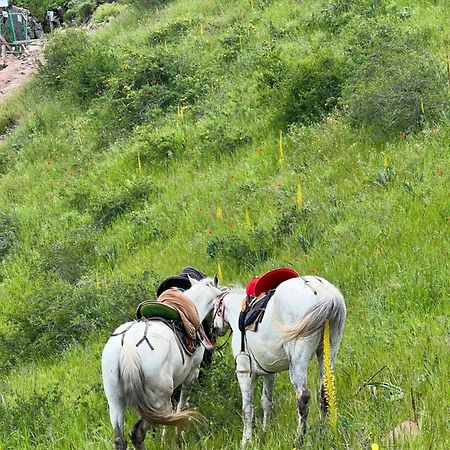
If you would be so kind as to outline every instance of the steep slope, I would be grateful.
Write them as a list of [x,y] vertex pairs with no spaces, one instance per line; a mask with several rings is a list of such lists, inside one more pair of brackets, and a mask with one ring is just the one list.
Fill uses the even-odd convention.
[[[404,419],[418,420],[422,430],[415,448],[443,448],[445,440],[445,399],[448,352],[446,348],[448,268],[448,81],[443,53],[449,36],[445,24],[446,2],[420,2],[412,8],[400,1],[331,2],[235,1],[227,3],[212,1],[177,1],[134,9],[92,36],[78,29],[57,33],[46,48],[47,64],[30,86],[0,106],[0,239],[0,316],[2,389],[3,404],[0,413],[1,444],[7,449],[111,448],[112,438],[100,377],[100,355],[102,344],[115,325],[131,317],[139,300],[153,297],[156,283],[188,263],[211,274],[221,268],[225,283],[242,282],[273,267],[292,266],[303,273],[316,273],[339,285],[347,301],[349,317],[337,368],[340,426],[336,435],[321,432],[317,415],[311,407],[311,431],[304,444],[310,448],[367,448]],[[194,397],[201,412],[211,420],[208,429],[190,429],[183,438],[185,448],[236,448],[240,439],[239,398],[230,355],[217,356],[210,376]],[[287,375],[279,380],[274,424],[268,433],[257,433],[254,448],[294,448],[295,406]],[[159,434],[148,438],[148,448],[161,448]],[[388,365],[367,387],[359,388],[382,366]],[[311,388],[318,384],[315,370],[311,372]]]

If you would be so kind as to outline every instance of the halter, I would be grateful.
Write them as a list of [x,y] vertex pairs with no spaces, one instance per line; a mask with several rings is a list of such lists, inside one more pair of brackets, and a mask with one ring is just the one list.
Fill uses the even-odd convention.
[[[215,308],[210,329],[210,335],[214,335],[214,322],[216,317],[220,317],[224,326],[228,323],[225,319],[224,314],[224,307],[223,303],[226,296],[231,290],[228,288],[223,288],[221,293],[218,297],[218,302]],[[230,328],[228,337],[223,344],[213,350],[220,351],[227,343],[232,333],[231,328]]]
[[224,316],[225,315],[223,301],[224,303],[224,299],[229,292],[230,292],[230,288],[224,288],[221,294],[216,298],[218,298],[218,302],[215,308],[215,310],[212,318],[211,333],[214,327],[214,321],[216,317],[222,318],[223,324],[227,323]]

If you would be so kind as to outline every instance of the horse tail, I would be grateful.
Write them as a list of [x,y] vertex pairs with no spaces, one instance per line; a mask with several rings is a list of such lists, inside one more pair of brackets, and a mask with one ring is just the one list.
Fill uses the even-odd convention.
[[145,375],[143,370],[141,357],[136,346],[132,343],[125,343],[120,353],[119,374],[126,402],[131,407],[136,410],[140,417],[153,424],[170,425],[182,425],[192,419],[199,420],[202,416],[194,411],[173,412],[172,409],[169,413],[160,411],[153,405],[148,391],[145,385]]
[[285,342],[299,338],[309,336],[318,331],[323,329],[326,320],[329,320],[330,328],[330,335],[331,345],[339,344],[345,323],[346,315],[346,309],[344,299],[341,293],[334,287],[331,289],[332,295],[323,295],[318,298],[316,303],[305,315],[299,322],[290,327],[284,328],[284,340]]

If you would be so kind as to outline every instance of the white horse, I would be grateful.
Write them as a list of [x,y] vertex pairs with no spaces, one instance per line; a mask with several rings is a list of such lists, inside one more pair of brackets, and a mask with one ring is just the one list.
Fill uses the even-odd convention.
[[[144,439],[149,424],[179,425],[194,417],[194,411],[184,411],[188,401],[188,389],[191,382],[198,376],[199,368],[205,350],[201,345],[191,357],[182,353],[173,330],[161,321],[153,320],[152,321],[128,322],[118,327],[106,343],[102,356],[102,371],[104,388],[109,406],[110,421],[115,431],[115,450],[123,450],[127,447],[124,431],[124,411],[126,406],[133,408],[140,417],[129,433],[135,449],[145,450]],[[222,292],[218,287],[218,280],[216,275],[213,280],[209,278],[198,281],[191,279],[192,287],[185,292],[195,305],[201,321],[212,309],[215,298]],[[172,409],[171,398],[174,389],[182,384],[182,391],[176,413]]]
[[245,352],[241,352],[241,334],[238,324],[242,301],[246,294],[243,289],[235,288],[219,300],[214,309],[214,326],[217,333],[223,335],[229,325],[233,332],[232,349],[236,362],[236,373],[242,396],[242,411],[244,424],[242,446],[250,442],[252,437],[253,403],[253,389],[257,377],[262,375],[264,380],[261,401],[264,413],[263,428],[267,427],[272,407],[272,396],[276,372],[289,370],[290,379],[296,393],[298,416],[298,432],[300,436],[305,434],[310,395],[307,385],[307,368],[312,356],[316,353],[319,363],[321,384],[318,396],[321,409],[325,415],[327,407],[323,381],[324,367],[323,342],[322,338],[325,320],[328,319],[330,324],[331,365],[334,366],[345,323],[346,309],[343,297],[337,288],[323,278],[311,276],[293,278],[283,282],[277,287],[273,296],[268,302],[263,319],[256,332],[246,331],[243,343]]

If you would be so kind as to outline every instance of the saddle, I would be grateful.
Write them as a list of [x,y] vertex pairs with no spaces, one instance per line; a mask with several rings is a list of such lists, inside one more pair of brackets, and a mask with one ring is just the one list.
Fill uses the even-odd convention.
[[299,276],[297,272],[288,268],[278,268],[270,271],[261,276],[254,277],[248,284],[246,288],[246,296],[244,299],[242,309],[239,318],[239,328],[241,332],[241,353],[245,348],[245,331],[251,331],[256,332],[259,324],[262,322],[267,305],[274,293],[276,288],[283,282],[289,279],[294,278]]
[[256,332],[259,324],[262,322],[265,313],[266,307],[270,299],[273,295],[276,289],[272,289],[267,292],[262,294],[258,297],[250,297],[248,296],[244,299],[243,308],[241,311],[239,318],[239,328],[242,333],[245,333],[245,331],[251,331]]
[[[136,316],[138,320],[160,320],[171,328],[177,337],[177,341],[182,348],[188,355],[192,355],[202,342],[206,349],[211,350],[213,346],[207,337],[201,324],[194,304],[185,295],[178,291],[170,289],[164,297],[160,296],[157,301],[144,301],[139,304],[136,311]],[[189,300],[185,303],[184,296]]]

